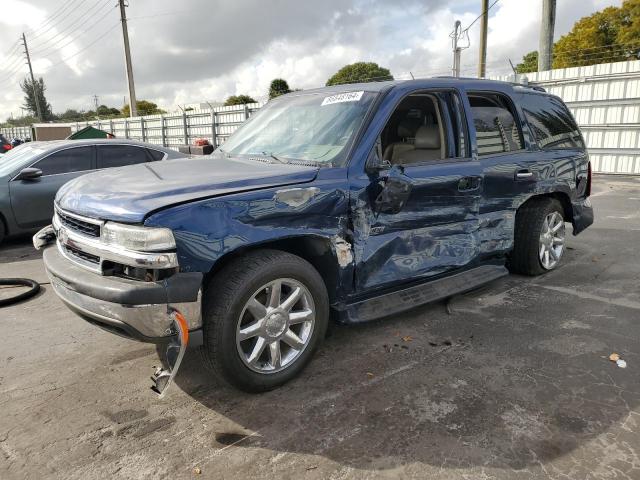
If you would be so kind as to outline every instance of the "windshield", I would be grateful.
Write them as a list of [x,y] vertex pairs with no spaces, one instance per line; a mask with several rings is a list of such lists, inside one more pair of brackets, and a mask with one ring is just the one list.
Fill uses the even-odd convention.
[[0,157],[0,177],[9,174],[25,165],[29,164],[32,158],[44,151],[44,150],[29,144],[23,144],[10,150],[5,154]]
[[230,137],[219,150],[227,154],[261,156],[284,162],[292,160],[335,165],[344,162],[348,147],[362,123],[375,94],[370,92],[358,91],[327,95],[320,93],[289,96],[270,101],[241,128]]

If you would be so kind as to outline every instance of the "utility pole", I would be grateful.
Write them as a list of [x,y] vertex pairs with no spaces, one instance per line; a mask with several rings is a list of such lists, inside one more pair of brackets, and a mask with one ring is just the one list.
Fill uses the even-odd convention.
[[455,78],[460,76],[460,65],[461,49],[458,45],[458,41],[460,37],[461,29],[461,21],[456,21],[454,25],[454,31],[452,36],[453,40],[453,61],[452,74]]
[[488,22],[488,10],[489,6],[488,4],[489,0],[482,0],[482,12],[481,16],[480,37],[479,53],[478,74],[478,78],[484,78],[486,75],[487,42]]
[[99,100],[98,96],[95,94],[94,93],[93,97],[95,109],[96,113],[97,113],[98,108]]
[[43,121],[42,113],[39,96],[34,77],[27,44],[26,39],[24,31],[22,35],[23,45],[25,50],[24,52],[26,56],[28,66],[32,83],[32,87],[36,106],[37,114],[39,121]]
[[540,32],[538,58],[538,71],[550,70],[552,67],[552,55],[554,30],[556,11],[556,0],[543,0],[543,6]]
[[123,33],[126,69],[128,85],[130,112],[130,117],[134,117],[137,116],[137,106],[134,83],[132,64],[130,50],[126,16],[125,7],[125,0],[119,0],[119,4]]

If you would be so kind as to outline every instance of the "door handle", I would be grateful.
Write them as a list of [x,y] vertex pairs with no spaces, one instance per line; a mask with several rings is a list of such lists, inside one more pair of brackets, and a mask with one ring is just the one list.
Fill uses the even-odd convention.
[[463,192],[474,191],[480,188],[481,181],[481,177],[477,176],[467,176],[461,178],[458,183],[458,191]]
[[528,179],[533,177],[534,175],[532,171],[528,169],[524,169],[516,171],[515,176],[516,180],[523,180]]

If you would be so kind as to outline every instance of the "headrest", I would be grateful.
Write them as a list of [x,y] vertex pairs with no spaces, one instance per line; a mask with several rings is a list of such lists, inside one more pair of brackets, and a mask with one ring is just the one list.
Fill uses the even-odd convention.
[[415,140],[414,144],[416,149],[440,149],[441,145],[440,132],[438,125],[422,125],[417,131],[415,136]]
[[420,119],[410,119],[406,118],[400,121],[398,125],[397,130],[398,137],[403,138],[412,138],[415,136],[416,132],[420,125]]

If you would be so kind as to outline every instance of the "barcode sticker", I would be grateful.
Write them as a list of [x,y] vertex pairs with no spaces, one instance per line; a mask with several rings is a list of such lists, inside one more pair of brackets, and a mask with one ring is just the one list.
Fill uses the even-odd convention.
[[324,99],[321,106],[331,105],[331,104],[347,102],[355,102],[359,101],[362,97],[365,91],[359,91],[357,92],[352,92],[342,93],[326,97]]

